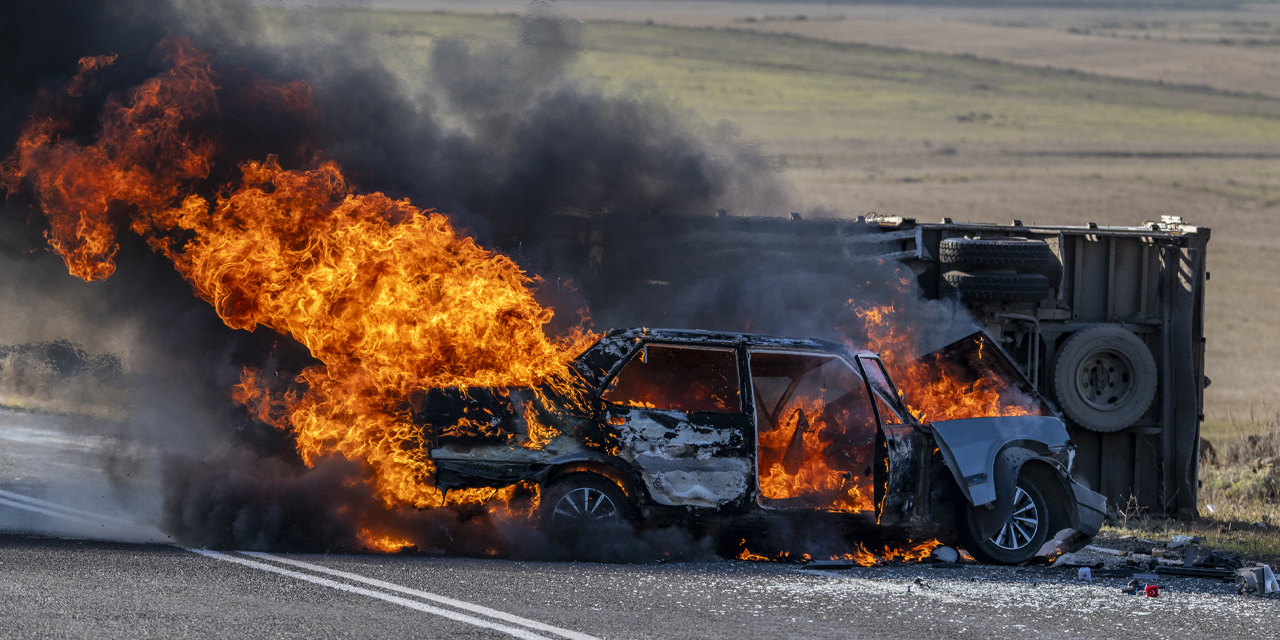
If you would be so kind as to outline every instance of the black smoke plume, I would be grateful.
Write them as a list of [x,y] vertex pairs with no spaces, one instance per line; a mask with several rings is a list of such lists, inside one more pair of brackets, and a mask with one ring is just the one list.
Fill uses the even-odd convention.
[[[500,42],[436,37],[425,62],[404,74],[389,61],[387,45],[359,11],[274,11],[269,18],[284,28],[269,31],[265,11],[250,2],[127,0],[93,2],[15,0],[0,6],[0,149],[11,148],[37,92],[65,83],[81,56],[116,53],[120,59],[89,88],[77,136],[93,139],[98,107],[156,72],[155,46],[163,37],[186,37],[218,54],[213,61],[223,96],[257,77],[309,83],[316,112],[299,118],[227,99],[211,121],[192,124],[218,130],[222,146],[207,192],[233,177],[238,163],[277,153],[284,168],[307,168],[320,159],[336,159],[362,191],[377,190],[443,211],[484,245],[507,253],[545,282],[538,294],[558,307],[560,324],[572,324],[587,301],[603,326],[639,325],[728,329],[840,338],[842,325],[855,326],[847,305],[854,281],[881,284],[895,280],[894,268],[870,260],[863,271],[831,273],[818,267],[750,259],[690,266],[681,248],[663,245],[664,222],[675,217],[787,213],[793,196],[772,159],[728,124],[709,125],[663,96],[639,88],[611,93],[574,71],[586,27],[536,2]],[[251,365],[287,380],[312,360],[296,342],[262,329],[251,333],[229,330],[168,264],[137,239],[124,234],[116,273],[104,282],[84,283],[70,277],[43,243],[43,218],[21,192],[4,201],[0,224],[6,302],[45,297],[68,300],[60,308],[67,336],[93,345],[129,342],[127,365],[138,382],[130,403],[134,436],[172,453],[164,469],[163,527],[183,543],[221,547],[348,550],[356,548],[353,511],[385,524],[441,532],[432,544],[443,552],[485,555],[496,549],[516,557],[571,557],[575,552],[539,542],[515,525],[487,522],[456,511],[392,512],[359,491],[359,465],[328,459],[311,470],[301,465],[287,436],[250,420],[225,397],[243,365]],[[620,273],[643,274],[642,264],[661,263],[683,271],[674,287],[600,270],[592,239],[607,233],[616,238],[631,234],[652,249],[645,256],[613,261]],[[602,551],[605,559],[628,559],[678,550],[697,557],[706,545],[676,534],[650,532],[622,538],[628,551]],[[64,336],[42,334],[44,311],[33,311],[0,342],[41,343]],[[922,311],[946,317],[954,309],[922,306]],[[588,290],[572,283],[595,278]]]

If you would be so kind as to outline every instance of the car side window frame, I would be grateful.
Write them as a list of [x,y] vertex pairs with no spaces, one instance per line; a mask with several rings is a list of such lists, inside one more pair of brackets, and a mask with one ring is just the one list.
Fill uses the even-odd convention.
[[[744,345],[742,363],[746,369],[746,373],[740,384],[755,394],[755,380],[750,369],[750,359],[753,354],[774,354],[823,357],[839,361],[849,368],[852,373],[861,380],[864,391],[867,393],[866,402],[870,404],[876,421],[875,429],[877,434],[884,434],[884,426],[879,417],[875,392],[857,358],[851,358],[841,352],[820,350],[759,347]],[[775,510],[780,508],[767,505],[762,502],[763,493],[759,483],[760,465],[760,420],[758,407],[753,394],[751,398],[750,415],[754,431],[752,435],[752,459],[754,470],[752,478],[754,501],[761,509]],[[881,502],[873,497],[873,504],[877,505]],[[880,455],[878,446],[876,456]]]
[[[721,415],[748,415],[746,409],[747,391],[744,386],[745,379],[743,371],[744,353],[739,344],[689,344],[649,340],[640,340],[629,354],[623,358],[595,390],[594,397],[603,407],[613,406],[626,408],[662,411],[674,411],[684,413],[709,413]],[[733,353],[736,361],[735,372],[737,376],[737,395],[740,404],[736,411],[725,412],[715,411],[682,411],[674,409],[648,408],[635,407],[610,401],[604,398],[604,394],[613,384],[616,379],[634,359],[645,353],[650,346],[697,350],[726,351]]]
[[915,424],[913,417],[905,408],[900,398],[888,398],[871,383],[871,377],[867,371],[867,361],[874,362],[878,372],[884,379],[888,386],[888,393],[896,394],[897,390],[892,380],[882,362],[879,358],[868,355],[859,355],[854,357],[863,376],[864,381],[871,393],[885,404],[895,413],[899,421],[897,425],[889,425],[879,415],[880,409],[879,402],[874,403],[881,426],[898,426]]

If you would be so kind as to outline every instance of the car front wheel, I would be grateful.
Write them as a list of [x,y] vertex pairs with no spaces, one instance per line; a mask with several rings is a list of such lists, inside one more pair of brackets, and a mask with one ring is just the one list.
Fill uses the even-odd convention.
[[578,473],[564,477],[550,487],[542,499],[542,521],[554,530],[565,531],[626,522],[630,520],[630,506],[618,485],[611,480],[590,474]]
[[1026,477],[1020,477],[1015,486],[1012,511],[1009,517],[994,534],[987,538],[981,538],[973,505],[968,505],[961,532],[966,547],[977,560],[992,564],[1016,565],[1031,560],[1044,544],[1050,532],[1048,522],[1049,512],[1045,498],[1033,481]]

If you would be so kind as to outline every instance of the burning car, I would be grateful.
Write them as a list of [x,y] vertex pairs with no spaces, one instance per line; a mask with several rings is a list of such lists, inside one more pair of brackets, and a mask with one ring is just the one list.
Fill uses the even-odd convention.
[[1065,428],[1001,352],[977,333],[928,356],[948,360],[950,370],[1002,376],[1034,406],[1030,414],[928,422],[913,415],[877,354],[825,341],[735,333],[642,329],[611,330],[575,360],[568,378],[536,387],[415,390],[410,396],[411,412],[434,462],[436,487],[448,491],[531,483],[539,488],[541,521],[555,531],[620,520],[641,524],[675,523],[725,539],[778,548],[831,535],[844,544],[936,539],[961,545],[981,561],[1009,564],[1028,562],[1056,534],[1066,552],[1084,546],[1101,527],[1106,499],[1071,480],[1073,448]]

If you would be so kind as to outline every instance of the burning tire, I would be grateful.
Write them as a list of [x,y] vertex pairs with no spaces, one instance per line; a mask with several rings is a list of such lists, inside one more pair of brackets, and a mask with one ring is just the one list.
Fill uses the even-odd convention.
[[630,505],[625,495],[614,481],[591,474],[575,473],[564,477],[551,486],[542,498],[541,504],[543,524],[556,531],[564,532],[629,522],[632,518]]
[[939,244],[939,259],[942,264],[951,265],[960,270],[983,269],[1033,270],[1056,258],[1052,250],[1044,241],[1021,238],[960,238],[947,238]]
[[981,539],[974,506],[967,504],[959,531],[962,544],[979,561],[991,564],[1015,565],[1031,560],[1044,544],[1049,534],[1049,508],[1043,494],[1030,478],[1022,476],[1016,482],[1011,515],[995,534],[985,539]]
[[1154,399],[1157,388],[1157,369],[1153,356],[1142,340],[1128,330],[1112,325],[1101,325],[1078,331],[1069,337],[1058,352],[1053,369],[1053,391],[1063,412],[1076,424],[1090,430],[1103,433],[1116,431],[1131,425],[1145,413]]
[[961,299],[967,302],[1038,302],[1053,295],[1049,280],[1042,274],[1001,273],[968,273],[957,271],[946,272],[943,277],[947,285],[959,295]]

